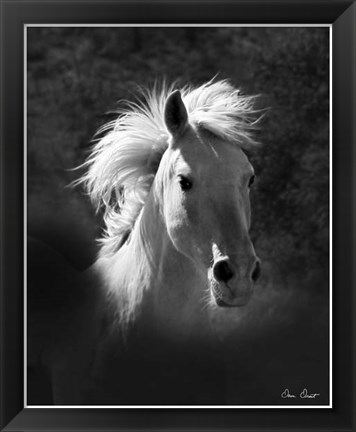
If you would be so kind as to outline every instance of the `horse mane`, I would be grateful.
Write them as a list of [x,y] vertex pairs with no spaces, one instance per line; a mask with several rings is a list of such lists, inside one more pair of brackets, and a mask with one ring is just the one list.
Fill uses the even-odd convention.
[[[164,109],[167,98],[176,86],[164,84],[160,86],[156,85],[151,90],[141,89],[139,102],[127,102],[118,112],[118,118],[100,128],[97,133],[104,136],[96,141],[91,154],[84,164],[88,169],[86,173],[77,183],[84,183],[92,201],[97,209],[103,208],[106,228],[104,236],[100,241],[102,245],[100,254],[106,256],[116,252],[125,241],[132,229],[138,216],[144,205],[146,197],[151,187],[161,159],[168,146],[170,136],[164,121]],[[257,144],[252,135],[256,125],[256,111],[254,107],[255,96],[243,96],[226,80],[216,81],[212,80],[198,87],[186,86],[180,89],[183,101],[186,107],[191,124],[205,128],[219,137],[247,150]]]

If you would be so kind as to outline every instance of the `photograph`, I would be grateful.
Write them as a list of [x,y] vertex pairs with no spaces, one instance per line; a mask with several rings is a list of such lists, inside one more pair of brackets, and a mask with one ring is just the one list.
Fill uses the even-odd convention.
[[332,32],[331,25],[262,25],[27,24],[24,29],[24,151],[25,180],[24,387],[25,407],[80,408],[294,408],[333,408],[332,383],[333,252],[332,247],[332,209],[331,54]]

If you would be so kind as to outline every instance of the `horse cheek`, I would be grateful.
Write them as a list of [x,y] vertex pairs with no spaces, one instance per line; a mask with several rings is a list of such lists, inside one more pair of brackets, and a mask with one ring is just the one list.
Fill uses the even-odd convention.
[[166,223],[168,235],[173,245],[177,251],[190,258],[192,258],[191,254],[192,248],[192,239],[191,224],[189,220],[188,213],[185,206],[174,206],[166,212]]
[[206,227],[197,203],[195,199],[193,199],[184,207],[184,215],[182,218],[183,222],[180,237],[181,248],[187,256],[194,260],[197,263],[204,263],[209,255],[209,242],[206,241]]

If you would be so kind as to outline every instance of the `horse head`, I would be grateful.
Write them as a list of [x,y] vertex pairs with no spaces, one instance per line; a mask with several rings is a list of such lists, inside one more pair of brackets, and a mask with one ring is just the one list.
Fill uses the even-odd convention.
[[216,133],[208,122],[191,120],[180,91],[176,90],[167,97],[164,112],[164,121],[170,136],[168,148],[164,154],[157,174],[154,186],[161,201],[162,213],[171,242],[178,251],[193,261],[198,271],[202,272],[208,283],[211,295],[218,306],[242,306],[250,300],[254,285],[260,274],[260,261],[256,255],[249,233],[251,217],[249,192],[255,177],[254,171],[241,145],[237,145],[221,133]]

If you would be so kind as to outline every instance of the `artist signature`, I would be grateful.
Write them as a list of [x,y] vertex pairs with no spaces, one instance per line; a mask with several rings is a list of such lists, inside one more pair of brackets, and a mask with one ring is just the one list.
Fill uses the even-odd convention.
[[[305,387],[302,392],[299,393],[299,398],[304,399],[314,399],[321,395],[318,393],[308,393],[308,391]],[[291,393],[290,392],[288,388],[286,388],[281,394],[281,398],[285,399],[290,398],[297,398],[297,396]]]

